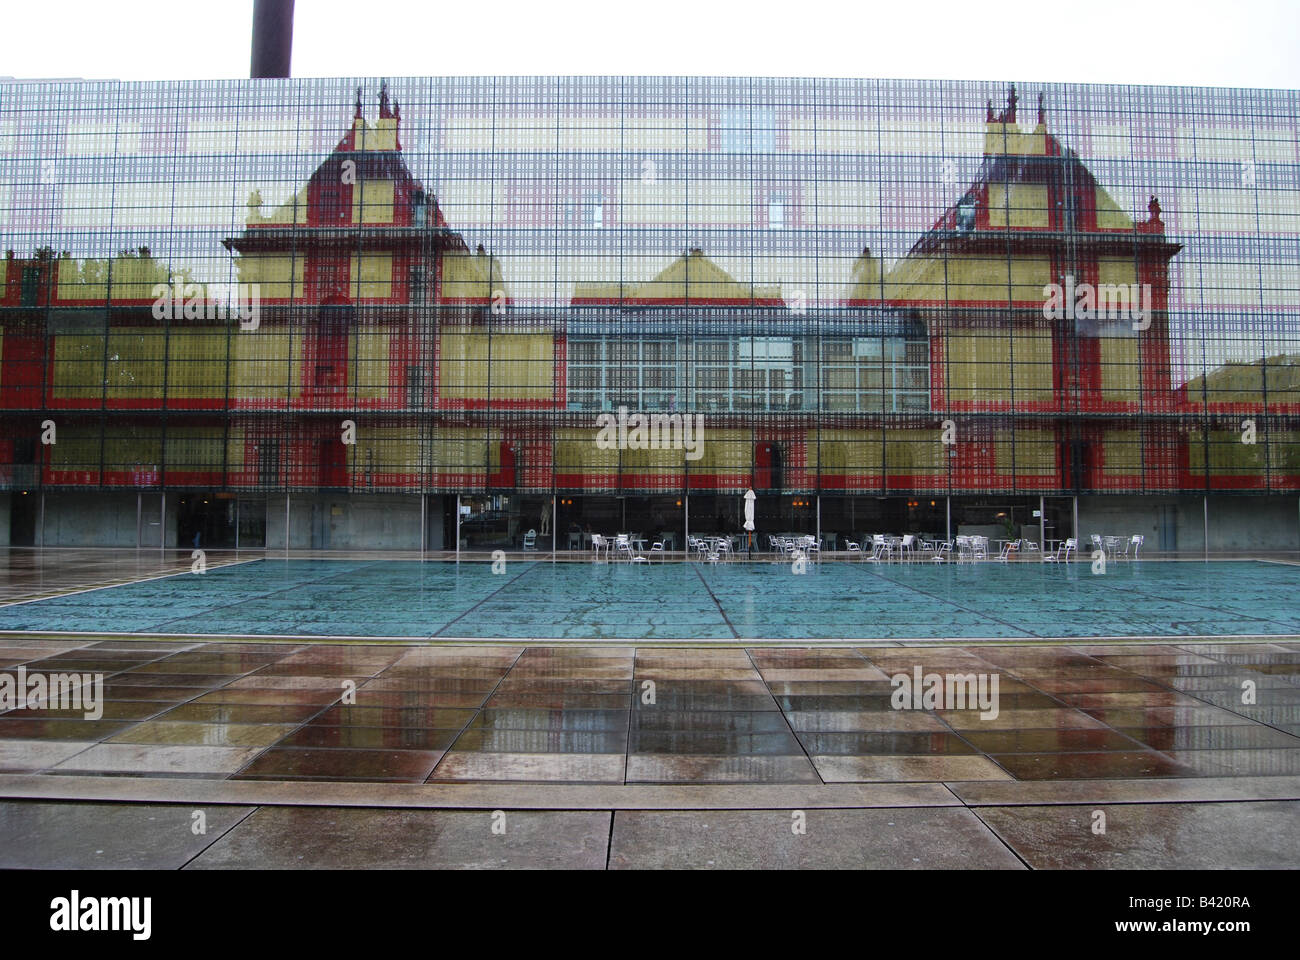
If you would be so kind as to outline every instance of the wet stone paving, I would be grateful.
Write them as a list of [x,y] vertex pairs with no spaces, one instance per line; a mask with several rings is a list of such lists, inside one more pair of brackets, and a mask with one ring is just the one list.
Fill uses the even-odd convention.
[[[684,647],[341,644],[59,640],[0,637],[0,672],[103,673],[103,716],[93,721],[78,711],[11,709],[0,722],[0,867],[293,868],[953,868],[1294,867],[1300,819],[1300,642],[836,647]],[[926,673],[998,676],[997,709],[894,709],[890,678],[919,667]],[[516,809],[500,797],[438,809],[410,809],[411,797],[366,796],[404,784],[482,789],[574,790],[541,809]],[[267,802],[229,797],[216,806],[168,792],[228,785],[300,790]],[[154,802],[96,802],[96,783],[153,785]],[[666,804],[604,803],[609,788],[673,790]],[[862,789],[914,791],[819,805],[814,792],[854,786]],[[724,810],[698,807],[699,789],[729,790]],[[333,807],[315,793],[349,786],[362,791]],[[70,787],[49,800],[20,788],[34,782]],[[1108,832],[1095,836],[1096,798],[1107,797]],[[807,805],[804,829],[793,833],[790,807]],[[1210,793],[1184,803],[1178,791],[1203,784]],[[1071,803],[1069,790],[1097,791],[1087,802]],[[190,829],[196,812],[207,819],[201,836]],[[509,830],[493,831],[497,815],[509,819]]]
[[[832,783],[1179,778],[1300,774],[1300,642],[832,647],[710,647],[436,645],[58,640],[0,637],[0,672],[103,674],[102,717],[87,720],[83,710],[12,708],[0,715],[0,773],[426,783],[484,781],[584,783]],[[919,669],[925,674],[997,677],[996,712],[975,703],[894,703],[892,677]]]

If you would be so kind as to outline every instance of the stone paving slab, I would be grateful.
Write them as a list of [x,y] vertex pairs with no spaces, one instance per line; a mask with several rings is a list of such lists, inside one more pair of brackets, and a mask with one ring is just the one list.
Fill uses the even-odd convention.
[[610,853],[610,869],[917,869],[1024,869],[1024,865],[970,810],[952,807],[862,810],[662,812],[632,811],[615,813]]
[[78,803],[0,801],[0,869],[179,869],[254,810],[252,806],[183,806],[165,804]]
[[605,811],[473,811],[262,807],[190,862],[185,869],[605,869],[612,813]]
[[[1052,806],[980,807],[976,815],[1033,869],[1172,869],[1189,870],[1268,869],[1295,869],[1300,866],[1300,799],[1249,802]],[[1105,826],[1103,831],[1094,830],[1094,824]]]

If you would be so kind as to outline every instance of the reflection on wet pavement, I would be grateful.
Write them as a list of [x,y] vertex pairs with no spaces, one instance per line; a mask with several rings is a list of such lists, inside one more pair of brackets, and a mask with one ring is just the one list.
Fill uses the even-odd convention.
[[[1041,781],[1300,775],[1300,648],[1289,642],[1144,644],[750,647],[540,646],[178,642],[0,637],[0,661],[34,672],[92,671],[105,674],[103,715],[93,720],[75,710],[9,709],[0,715],[0,773],[415,783],[524,782],[615,784],[805,784],[938,781]],[[997,677],[997,709],[962,701],[896,705],[892,678],[918,670],[944,678]]]

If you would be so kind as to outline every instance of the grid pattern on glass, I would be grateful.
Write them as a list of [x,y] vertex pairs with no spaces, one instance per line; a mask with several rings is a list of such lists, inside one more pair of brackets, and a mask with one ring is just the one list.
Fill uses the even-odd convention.
[[[740,490],[766,476],[770,489],[854,494],[1284,491],[1300,490],[1300,178],[1295,91],[1042,85],[1019,91],[984,82],[491,77],[342,80],[124,84],[103,82],[0,84],[0,487],[385,491]],[[701,459],[674,447],[600,449],[596,416],[625,407],[632,413],[705,417]]]

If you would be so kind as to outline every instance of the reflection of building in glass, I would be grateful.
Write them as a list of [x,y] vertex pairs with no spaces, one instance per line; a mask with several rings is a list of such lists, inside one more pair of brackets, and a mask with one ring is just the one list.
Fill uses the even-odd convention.
[[[561,547],[571,528],[684,531],[735,527],[744,489],[759,491],[759,530],[956,533],[962,526],[999,526],[1069,536],[1079,495],[1082,533],[1145,533],[1150,547],[1200,549],[1205,496],[1215,494],[1216,546],[1296,548],[1300,474],[1300,266],[1293,262],[1298,223],[1293,116],[1238,124],[1234,103],[1217,103],[1215,137],[1188,145],[1192,122],[1073,87],[1051,133],[1043,95],[1026,123],[1014,89],[998,112],[964,88],[956,106],[931,107],[944,85],[882,84],[868,103],[840,89],[780,80],[761,98],[727,84],[692,101],[646,86],[611,99],[602,87],[559,97],[559,80],[484,93],[479,80],[426,89],[413,82],[405,119],[384,88],[372,123],[358,93],[351,127],[339,142],[337,89],[214,85],[241,96],[185,105],[175,85],[140,85],[158,96],[123,121],[102,85],[86,84],[76,112],[66,91],[26,85],[0,114],[0,317],[0,484],[11,542],[224,544],[283,545],[287,508],[293,546],[453,546],[457,496],[471,506],[461,534],[470,545],[515,544],[555,496]],[[620,409],[706,417],[700,459],[676,449],[607,449],[595,443],[597,414]],[[1043,310],[1052,287],[1150,303],[1149,316]],[[238,283],[258,290],[256,322],[213,317],[212,292]],[[160,285],[180,292],[171,317],[154,311]],[[61,146],[37,135],[28,114],[63,132]],[[57,423],[57,443],[39,443],[45,420]],[[342,442],[342,421],[356,423],[356,443]]]

